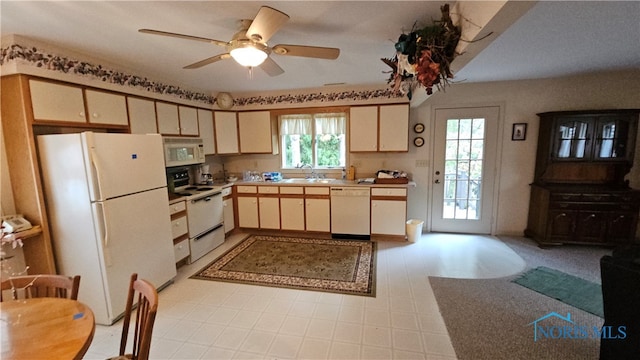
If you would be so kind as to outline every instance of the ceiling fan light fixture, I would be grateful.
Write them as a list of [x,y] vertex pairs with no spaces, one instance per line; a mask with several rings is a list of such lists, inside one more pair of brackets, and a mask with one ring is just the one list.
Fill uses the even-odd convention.
[[237,62],[241,65],[247,67],[254,67],[258,66],[263,63],[266,59],[268,55],[267,53],[263,51],[252,46],[246,46],[242,47],[238,47],[231,50],[230,54],[234,59]]

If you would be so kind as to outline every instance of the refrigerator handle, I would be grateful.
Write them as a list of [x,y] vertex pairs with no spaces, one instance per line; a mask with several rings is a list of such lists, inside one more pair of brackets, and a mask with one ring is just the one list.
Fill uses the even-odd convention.
[[102,200],[102,191],[100,181],[101,178],[100,173],[100,168],[98,163],[96,160],[95,147],[91,146],[89,150],[89,154],[90,160],[91,165],[94,170],[95,176],[92,177],[93,186],[92,187],[94,190],[94,200]]
[[105,266],[108,267],[112,265],[109,247],[109,236],[107,222],[107,216],[104,209],[104,204],[101,202],[96,202],[95,205],[100,214],[101,220],[99,224],[100,230],[100,237],[101,235],[100,243],[101,243],[105,261]]

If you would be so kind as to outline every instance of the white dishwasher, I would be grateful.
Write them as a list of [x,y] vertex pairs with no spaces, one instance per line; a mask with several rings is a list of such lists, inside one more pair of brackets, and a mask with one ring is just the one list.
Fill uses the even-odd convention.
[[331,203],[331,232],[333,238],[349,238],[366,240],[370,239],[370,189],[367,187],[330,187]]

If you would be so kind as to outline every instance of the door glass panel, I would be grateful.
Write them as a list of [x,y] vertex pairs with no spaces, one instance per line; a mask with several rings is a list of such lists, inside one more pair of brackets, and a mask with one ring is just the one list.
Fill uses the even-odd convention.
[[580,159],[585,157],[588,138],[588,125],[586,122],[576,121],[567,121],[560,124],[558,128],[558,139],[556,144],[555,155],[558,158],[576,158]]
[[447,119],[447,136],[445,154],[444,194],[443,199],[442,215],[443,219],[455,219],[478,220],[481,201],[483,158],[485,126],[484,119],[480,118],[472,119]]

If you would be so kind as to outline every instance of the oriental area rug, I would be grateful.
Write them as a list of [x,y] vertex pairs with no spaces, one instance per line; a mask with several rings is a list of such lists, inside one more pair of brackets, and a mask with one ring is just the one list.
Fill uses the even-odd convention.
[[369,241],[319,239],[252,235],[203,268],[190,278],[197,279],[231,282],[337,293],[375,297],[376,243]]

